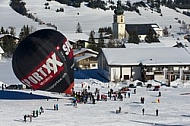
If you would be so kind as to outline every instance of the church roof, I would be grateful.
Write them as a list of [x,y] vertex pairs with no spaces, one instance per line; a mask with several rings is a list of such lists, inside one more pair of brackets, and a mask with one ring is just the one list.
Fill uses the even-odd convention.
[[[138,35],[148,35],[146,34],[150,31],[148,30],[152,30],[153,34],[157,34],[156,33],[153,27],[151,26],[154,24],[126,24],[126,31],[127,31],[129,35],[133,34],[134,31],[136,31]],[[155,23],[154,25],[156,25]]]

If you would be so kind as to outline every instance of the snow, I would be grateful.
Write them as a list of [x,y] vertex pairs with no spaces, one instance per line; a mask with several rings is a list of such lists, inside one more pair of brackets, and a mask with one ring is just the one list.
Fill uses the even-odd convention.
[[[122,101],[119,100],[115,101],[113,99],[105,101],[99,101],[94,104],[87,103],[87,104],[79,103],[77,108],[73,107],[69,98],[71,98],[61,94],[56,97],[63,98],[58,100],[56,99],[50,99],[47,101],[46,99],[38,100],[0,100],[1,109],[0,112],[0,122],[2,126],[24,126],[28,125],[37,126],[61,126],[59,125],[68,126],[84,126],[88,125],[93,126],[118,126],[122,125],[133,126],[147,126],[156,125],[160,126],[163,125],[167,126],[172,125],[186,126],[190,125],[190,117],[189,106],[190,102],[188,93],[190,93],[189,82],[179,82],[183,85],[177,88],[161,86],[162,97],[158,97],[158,91],[154,91],[146,90],[146,87],[137,87],[137,93],[133,94],[133,89],[128,92],[132,93],[130,98],[126,98]],[[50,2],[51,10],[44,9],[44,4],[47,0],[36,0],[31,2],[31,0],[23,0],[26,4],[27,9],[34,14],[40,19],[46,23],[50,23],[55,24],[62,33],[74,33],[78,22],[80,23],[84,33],[89,33],[93,30],[97,31],[101,27],[108,27],[112,26],[113,11],[104,11],[100,9],[91,9],[82,4],[81,8],[74,8],[70,6],[62,5],[54,1]],[[163,28],[172,25],[172,29],[168,31],[176,38],[182,37],[177,35],[180,31],[179,27],[181,26],[175,18],[177,18],[190,24],[189,17],[179,13],[177,13],[173,10],[165,7],[161,7],[163,16],[159,16],[159,14],[151,11],[148,9],[140,8],[141,16],[133,12],[125,12],[125,20],[127,24],[136,23],[156,23]],[[19,33],[21,28],[25,25],[33,26],[35,29],[48,28],[44,25],[40,25],[32,20],[20,15],[11,9],[9,5],[9,0],[1,0],[0,3],[0,17],[1,26],[7,28],[11,26],[16,28],[17,35]],[[125,83],[120,83],[116,84],[112,83],[103,83],[93,79],[83,80],[75,79],[75,91],[82,91],[81,83],[85,82],[85,85],[90,85],[91,87],[90,91],[94,92],[96,88],[100,89],[101,94],[106,94],[111,87],[115,91],[126,85]],[[5,59],[0,62],[0,84],[4,83],[8,85],[13,84],[19,84],[20,82],[13,73],[11,59]],[[23,116],[26,114],[31,114],[33,110],[39,110],[40,106],[43,106],[45,112],[33,119],[30,123],[28,117],[26,124],[23,120]],[[60,7],[64,7],[65,11],[64,13],[56,13],[55,10]],[[35,91],[36,94],[53,95],[51,93],[39,91]],[[59,104],[59,110],[53,110],[53,104]],[[140,98],[145,97],[145,104],[140,104]],[[117,114],[115,112],[121,106],[121,113]],[[155,116],[155,110],[159,109],[159,116]],[[145,107],[145,115],[143,116],[141,111]],[[160,99],[160,103],[155,103],[158,98]],[[138,0],[131,0],[132,2],[136,2]]]
[[[88,125],[95,126],[117,126],[125,124],[129,126],[140,126],[163,125],[190,125],[189,99],[190,97],[189,93],[190,88],[181,86],[177,88],[161,86],[160,91],[162,94],[160,98],[158,95],[158,91],[147,90],[146,87],[139,87],[139,85],[136,89],[136,94],[133,93],[134,88],[130,88],[131,91],[127,92],[131,94],[131,98],[125,97],[122,102],[118,99],[114,102],[113,98],[106,101],[96,101],[96,104],[92,104],[89,100],[87,104],[79,103],[77,109],[73,106],[70,99],[71,97],[60,94],[52,94],[48,92],[38,91],[33,91],[32,93],[54,96],[62,99],[53,99],[45,100],[47,99],[35,100],[0,100],[1,108],[0,114],[1,113],[0,119],[1,125],[6,126],[23,126],[27,125],[38,126],[44,125],[49,126],[61,126],[59,125],[67,126],[65,125],[74,126]],[[92,87],[87,91],[94,93],[96,88],[100,89],[100,94],[108,95],[106,94],[111,88],[115,91],[117,91],[128,84],[124,83],[103,83],[97,80],[91,79],[75,79],[75,91],[81,91],[88,86]],[[3,80],[3,83],[10,83],[12,82],[17,83],[18,81],[14,76],[11,69],[11,60],[5,60],[0,62],[0,80]],[[37,117],[33,118],[31,123],[28,117],[26,122],[23,121],[25,115],[31,115],[33,110],[38,110],[42,106],[44,109],[44,113],[40,113],[42,114]],[[140,104],[140,100],[141,96],[145,98],[145,104]],[[58,104],[59,108],[57,111],[53,109],[54,104]],[[121,113],[116,114],[116,110],[121,106]],[[160,111],[158,116],[154,115],[157,108]],[[142,115],[142,108],[146,109],[145,110],[145,116]],[[26,92],[26,90],[19,90],[22,92]],[[159,98],[160,102],[161,103],[157,103],[158,98]],[[188,82],[183,85],[187,85]],[[82,83],[84,84],[82,89]]]
[[[97,31],[101,27],[112,27],[113,19],[113,11],[111,10],[104,11],[100,9],[92,9],[85,6],[85,3],[82,3],[80,8],[75,8],[64,4],[60,4],[54,1],[49,2],[44,0],[30,1],[32,0],[22,0],[26,3],[26,7],[29,13],[31,13],[35,16],[42,21],[46,23],[50,23],[53,25],[57,26],[58,30],[64,34],[69,33],[75,33],[77,24],[79,22],[81,26],[84,33],[89,34],[93,30]],[[189,17],[175,11],[164,6],[161,7],[163,17],[159,13],[153,12],[147,8],[143,8],[139,7],[141,15],[140,15],[135,12],[128,12],[128,11],[124,13],[125,19],[126,24],[146,23],[156,23],[162,28],[169,27],[170,24],[173,28],[168,30],[173,34],[179,33],[180,31],[181,24],[178,23],[178,20],[183,21],[187,24],[190,24]],[[43,28],[51,28],[44,25],[40,25],[32,20],[15,12],[9,5],[9,0],[0,0],[0,16],[4,18],[0,18],[1,26],[7,28],[11,26],[16,28],[16,33],[19,34],[22,27],[25,25],[33,26],[35,30]],[[64,12],[57,13],[55,10],[61,8],[59,7],[64,7]],[[45,3],[49,3],[50,9],[45,9]],[[129,0],[132,2],[137,2],[141,0]],[[125,2],[125,0],[122,0],[123,5]],[[177,20],[175,18],[179,19]]]
[[[150,65],[155,65],[153,64],[160,65],[169,65],[167,64],[173,65],[178,64],[178,65],[182,63],[188,65],[190,62],[189,58],[190,56],[188,52],[182,48],[164,47],[152,48],[148,48],[149,47],[145,48],[107,48],[103,48],[102,51],[105,56],[106,58],[107,56],[107,61],[109,65],[119,65],[117,64],[124,65],[138,65],[141,61],[143,64]],[[129,54],[127,55],[122,55],[124,54]],[[120,57],[117,56],[122,56],[122,58]],[[179,56],[180,54],[180,58]],[[118,53],[115,53],[116,52]],[[166,54],[168,55],[165,55]],[[179,55],[176,55],[177,54]]]

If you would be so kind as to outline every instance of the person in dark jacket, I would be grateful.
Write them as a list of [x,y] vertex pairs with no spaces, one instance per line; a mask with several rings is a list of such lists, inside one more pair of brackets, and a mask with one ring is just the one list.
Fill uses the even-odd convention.
[[143,107],[142,112],[143,116],[144,115],[145,109]]
[[158,109],[156,109],[156,116],[158,116]]
[[24,115],[24,122],[26,122],[26,115]]

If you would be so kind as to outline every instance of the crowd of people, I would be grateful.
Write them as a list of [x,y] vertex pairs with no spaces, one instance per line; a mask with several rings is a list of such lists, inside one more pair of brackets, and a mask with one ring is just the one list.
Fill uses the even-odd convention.
[[[82,83],[82,90],[80,91],[74,91],[74,88],[73,91],[72,95],[73,97],[73,101],[72,99],[73,106],[77,106],[77,105],[82,103],[86,104],[87,103],[94,104],[99,101],[102,100],[107,101],[107,99],[117,101],[123,101],[124,98],[131,98],[131,95],[132,89],[127,89],[125,88],[115,91],[111,88],[108,88],[108,90],[106,94],[105,93],[103,94],[100,93],[101,87],[100,89],[96,88],[95,87],[95,91],[90,90],[90,86],[89,85],[85,87]],[[145,99],[144,97],[140,97],[140,102],[141,104],[145,104]],[[119,109],[116,109],[116,114],[121,113],[121,106],[119,106]],[[133,93],[134,95],[137,94],[137,88],[133,88]],[[145,115],[145,108],[142,108],[142,114]],[[159,97],[161,97],[161,93],[159,90],[158,94],[158,98]],[[158,103],[160,102],[160,100],[159,98],[155,101]],[[156,109],[156,116],[158,116],[158,109]],[[126,90],[123,90],[124,89]]]

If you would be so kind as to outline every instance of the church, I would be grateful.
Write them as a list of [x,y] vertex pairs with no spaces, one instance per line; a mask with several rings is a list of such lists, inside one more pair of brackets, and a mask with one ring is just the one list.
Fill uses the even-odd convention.
[[[152,80],[152,79],[161,81],[163,80],[167,80],[168,84],[172,81],[177,79],[186,80],[190,80],[190,44],[188,43],[184,47],[167,46],[163,46],[162,43],[152,43],[147,46],[147,45],[142,46],[141,44],[148,44],[146,43],[141,43],[139,44],[134,44],[129,48],[130,44],[124,48],[103,48],[99,54],[98,59],[98,69],[100,69],[100,74],[110,81],[115,81],[115,82],[119,81],[130,80],[139,80],[143,81]],[[146,33],[140,32],[141,31],[147,31],[146,29],[152,28],[157,35],[162,36],[162,29],[156,24],[125,24],[124,12],[121,7],[121,1],[117,1],[117,7],[114,12],[113,19],[113,35],[115,39],[122,39],[126,38],[130,35],[130,31],[133,28],[137,28],[140,34],[139,35],[141,39],[145,38]]]
[[118,39],[123,39],[127,38],[131,35],[132,35],[134,31],[136,31],[140,40],[140,41],[144,41],[147,34],[148,34],[148,33],[150,29],[153,33],[154,34],[159,36],[163,36],[163,29],[155,23],[143,24],[125,24],[125,20],[124,11],[121,6],[121,1],[119,0],[117,2],[117,7],[114,11],[113,20],[112,29],[113,27],[113,38]]

